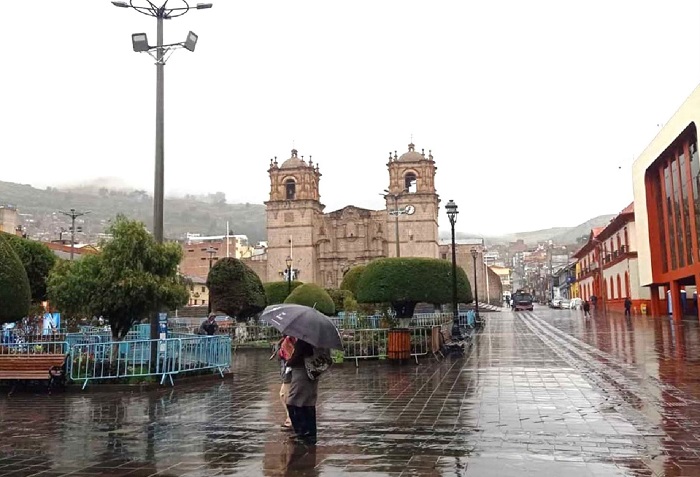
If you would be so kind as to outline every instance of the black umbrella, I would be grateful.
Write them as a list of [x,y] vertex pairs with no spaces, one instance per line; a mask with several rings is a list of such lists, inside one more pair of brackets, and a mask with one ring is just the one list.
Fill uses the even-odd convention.
[[338,330],[329,318],[317,310],[308,306],[293,304],[269,305],[263,312],[260,318],[271,325],[282,333],[305,341],[317,348],[342,349],[342,343]]

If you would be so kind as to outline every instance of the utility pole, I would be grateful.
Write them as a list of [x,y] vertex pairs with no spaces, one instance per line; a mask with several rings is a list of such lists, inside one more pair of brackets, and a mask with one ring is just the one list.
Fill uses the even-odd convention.
[[62,214],[67,216],[71,218],[71,229],[70,227],[71,238],[70,260],[73,261],[74,257],[75,233],[75,222],[76,218],[83,216],[91,212],[90,211],[82,212],[77,212],[74,208],[70,208],[70,212],[58,211]]

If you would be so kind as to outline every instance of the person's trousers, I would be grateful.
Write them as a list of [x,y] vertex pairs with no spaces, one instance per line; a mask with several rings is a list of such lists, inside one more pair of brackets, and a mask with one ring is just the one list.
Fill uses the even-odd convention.
[[625,316],[631,316],[631,310],[629,308],[625,308]]
[[307,406],[301,407],[288,405],[287,407],[294,431],[297,436],[311,443],[315,443],[317,437],[316,408],[313,406]]

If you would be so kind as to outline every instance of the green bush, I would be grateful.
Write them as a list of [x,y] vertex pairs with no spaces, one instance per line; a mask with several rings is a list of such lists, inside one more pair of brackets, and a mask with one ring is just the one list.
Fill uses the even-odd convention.
[[[412,317],[416,304],[422,302],[436,304],[452,303],[452,267],[450,262],[443,260],[424,258],[385,258],[372,261],[366,267],[357,284],[357,300],[362,303],[390,303],[396,314],[397,318],[408,318]],[[457,302],[466,303],[472,302],[472,295],[467,277],[463,269],[458,266],[457,271]]]
[[30,286],[32,302],[39,303],[47,299],[47,280],[50,272],[57,260],[56,255],[44,244],[40,242],[8,234],[5,238],[7,238],[9,244],[18,256],[24,267],[28,277]]
[[290,295],[285,299],[284,303],[291,303],[304,305],[315,308],[326,315],[331,316],[335,314],[335,308],[333,300],[327,292],[321,287],[312,283],[305,283],[294,289]]
[[[289,294],[288,292],[290,285],[287,281],[281,281],[277,282],[268,282],[263,284],[268,305],[271,305],[283,303]],[[303,283],[299,281],[291,281],[291,289],[292,291]]]
[[20,259],[8,242],[7,234],[0,232],[0,323],[5,323],[18,321],[27,315],[29,310],[31,298],[31,292],[28,278],[24,267]]
[[230,316],[243,320],[254,316],[265,308],[267,301],[264,288],[257,274],[241,260],[229,256],[218,261],[210,271],[207,280],[207,286],[209,290],[212,310],[224,312]]
[[352,302],[354,299],[354,295],[349,290],[337,289],[326,289],[326,291],[334,302],[335,312],[336,313],[343,311],[356,311],[354,310],[346,310],[346,304],[352,307]]
[[366,265],[356,265],[346,272],[341,283],[340,288],[342,290],[347,290],[351,292],[356,298],[357,294],[357,284],[360,278],[366,267]]

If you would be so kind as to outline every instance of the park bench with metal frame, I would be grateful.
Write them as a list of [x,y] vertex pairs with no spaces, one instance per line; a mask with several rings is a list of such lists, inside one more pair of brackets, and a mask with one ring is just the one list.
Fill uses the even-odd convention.
[[49,394],[53,388],[57,386],[64,387],[66,379],[66,366],[67,354],[0,354],[0,380],[12,381],[13,385],[8,395],[13,393],[18,383],[25,381],[47,381],[47,387]]

